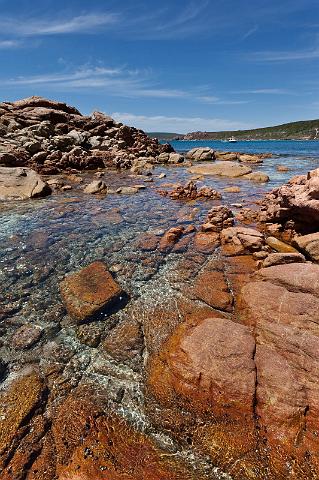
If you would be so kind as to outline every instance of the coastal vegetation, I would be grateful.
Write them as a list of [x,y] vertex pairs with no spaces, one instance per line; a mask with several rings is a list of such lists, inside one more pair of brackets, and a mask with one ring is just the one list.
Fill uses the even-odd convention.
[[161,140],[225,140],[233,136],[237,140],[308,140],[319,139],[319,119],[312,120],[292,122],[280,125],[254,129],[245,130],[225,131],[209,132],[203,131],[191,132],[184,135],[181,135],[173,133],[154,133],[148,134],[153,138],[157,138]]

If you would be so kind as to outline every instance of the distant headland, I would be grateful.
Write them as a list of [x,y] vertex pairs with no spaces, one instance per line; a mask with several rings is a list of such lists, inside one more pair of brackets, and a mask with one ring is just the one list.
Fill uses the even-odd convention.
[[201,131],[193,132],[185,134],[161,132],[150,132],[149,136],[163,140],[225,140],[232,136],[237,140],[310,140],[319,139],[319,119],[312,120],[293,122],[275,126],[254,129],[246,130],[212,132]]

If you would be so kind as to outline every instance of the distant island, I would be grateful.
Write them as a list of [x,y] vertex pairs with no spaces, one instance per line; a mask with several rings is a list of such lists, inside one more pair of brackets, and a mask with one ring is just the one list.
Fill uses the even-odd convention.
[[157,138],[161,140],[224,140],[233,137],[237,140],[308,140],[319,139],[319,119],[314,120],[302,121],[288,123],[280,125],[268,127],[246,130],[212,132],[193,132],[182,135],[175,133],[171,133],[153,132],[148,134],[153,138]]

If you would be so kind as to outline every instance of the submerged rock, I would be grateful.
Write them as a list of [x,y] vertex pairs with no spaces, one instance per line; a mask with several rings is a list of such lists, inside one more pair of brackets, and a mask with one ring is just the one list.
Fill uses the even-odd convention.
[[61,282],[60,287],[61,295],[69,315],[79,323],[84,322],[96,317],[103,318],[104,314],[113,307],[115,302],[119,302],[125,294],[122,289],[117,283],[107,269],[106,265],[102,262],[97,261],[84,268],[78,272],[69,275]]
[[245,175],[245,178],[256,182],[265,183],[269,181],[270,180],[268,175],[262,172],[255,172],[257,171]]
[[16,167],[18,168],[0,167],[0,200],[24,200],[32,198],[47,196],[51,193],[51,189],[47,183],[43,181],[39,175],[34,171],[28,168]]

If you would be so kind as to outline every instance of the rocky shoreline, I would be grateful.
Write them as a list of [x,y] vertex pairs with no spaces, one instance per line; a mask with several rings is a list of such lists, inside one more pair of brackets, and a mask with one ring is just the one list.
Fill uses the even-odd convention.
[[[36,97],[17,102],[0,104],[0,198],[12,206],[38,203],[27,199],[50,195],[25,218],[25,234],[11,232],[4,239],[1,261],[4,300],[0,306],[0,475],[2,480],[198,480],[231,479],[238,480],[317,479],[319,470],[318,441],[318,412],[319,382],[317,370],[319,343],[319,169],[291,179],[288,183],[266,194],[253,206],[224,203],[227,190],[236,198],[238,186],[226,186],[222,192],[201,183],[208,178],[238,178],[255,186],[266,181],[264,173],[253,170],[265,160],[262,156],[195,148],[183,156],[147,137],[143,132],[120,125],[101,113],[84,118],[74,107]],[[44,208],[40,230],[29,226]],[[10,209],[5,212],[4,221],[11,220]]]

